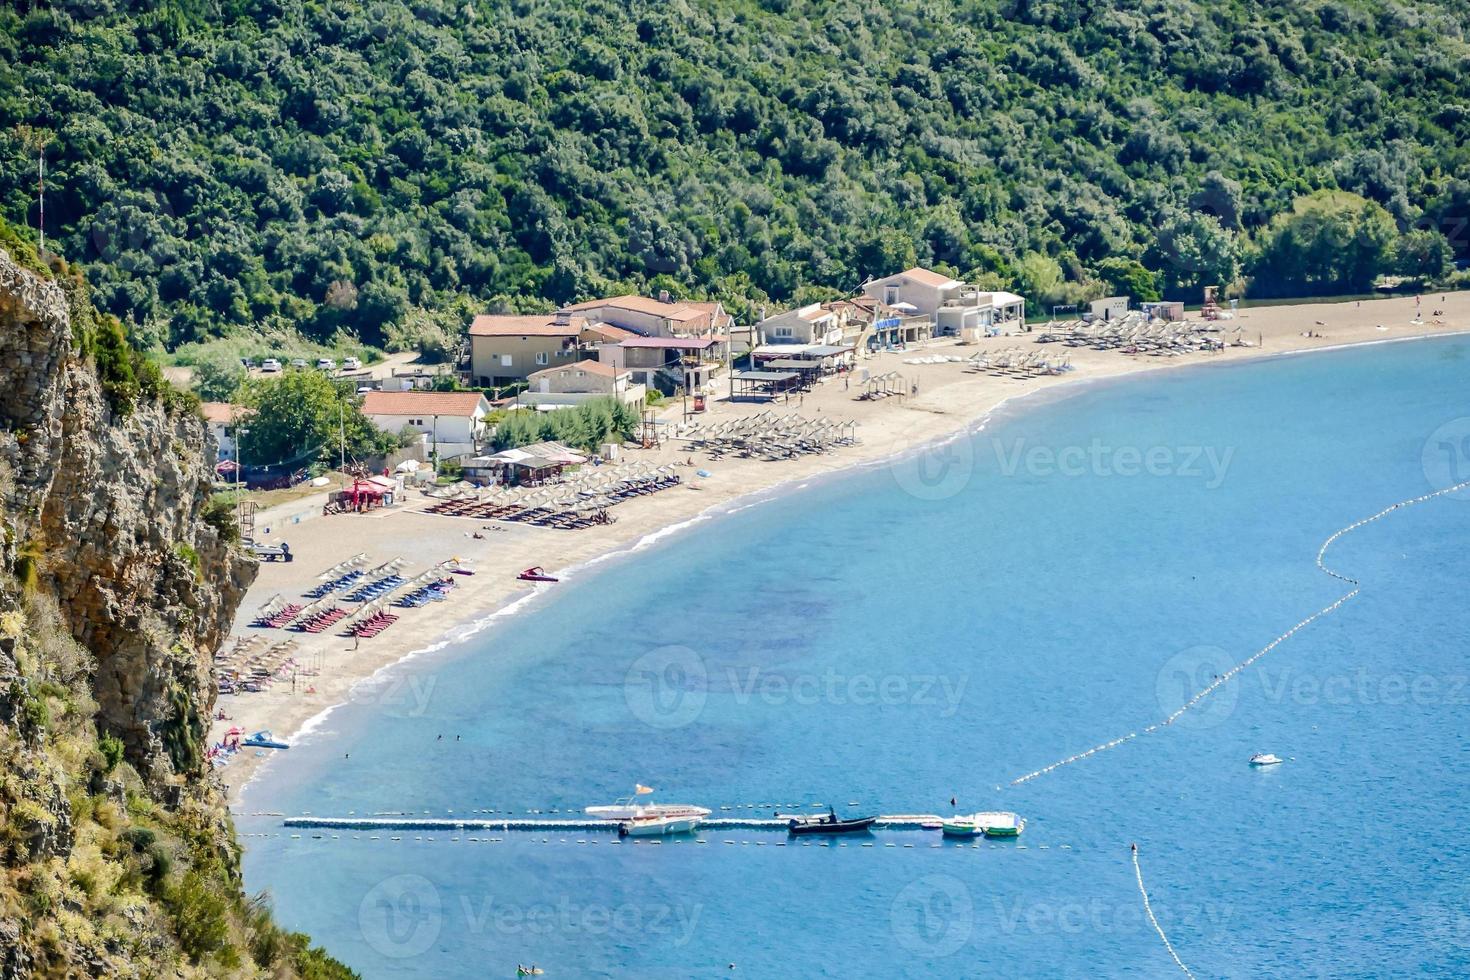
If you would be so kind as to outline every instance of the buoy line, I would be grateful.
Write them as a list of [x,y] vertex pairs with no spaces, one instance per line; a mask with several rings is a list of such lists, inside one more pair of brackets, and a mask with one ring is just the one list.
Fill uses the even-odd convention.
[[1370,516],[1339,529],[1329,536],[1319,548],[1315,562],[1320,571],[1351,586],[1346,594],[1299,622],[1244,660],[1217,677],[1161,722],[1148,726],[1141,732],[1132,732],[1063,759],[1012,780],[1009,786],[1017,786],[1071,764],[1129,741],[1143,734],[1151,734],[1173,723],[1181,716],[1279,645],[1319,619],[1333,612],[1361,593],[1360,582],[1325,565],[1325,554],[1337,540],[1350,532],[1377,521],[1398,510],[1465,489],[1470,487],[1470,479],[1449,487],[1395,503]]
[[1184,974],[1194,980],[1194,976],[1178,955],[1154,914],[1142,876],[1136,843],[1131,846],[1133,867],[1146,914],[1149,920],[1175,963]]

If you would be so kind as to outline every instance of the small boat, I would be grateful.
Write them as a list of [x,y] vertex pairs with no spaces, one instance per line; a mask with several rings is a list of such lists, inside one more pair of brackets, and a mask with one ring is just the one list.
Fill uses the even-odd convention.
[[522,571],[516,578],[523,581],[548,582],[559,582],[558,578],[548,575],[541,566],[533,566]]
[[692,819],[696,824],[712,813],[711,809],[687,804],[668,804],[648,802],[640,802],[639,797],[652,795],[654,791],[651,787],[636,783],[634,795],[615,800],[613,804],[584,807],[584,813],[588,816],[621,824],[655,818],[682,819]]
[[829,835],[866,832],[877,819],[876,815],[856,818],[838,818],[830,807],[828,815],[808,815],[794,817],[788,821],[788,832],[793,835]]
[[1278,765],[1285,761],[1279,757],[1270,753],[1259,753],[1250,757],[1249,764],[1256,767],[1262,767]]
[[697,829],[703,817],[692,815],[675,815],[651,813],[618,822],[618,832],[620,837],[646,837],[688,833]]
[[1019,837],[1025,826],[1025,820],[1013,812],[979,812],[962,819],[973,823],[980,834],[988,838],[1012,838]]
[[[963,838],[982,836],[984,832],[983,828],[976,819],[976,815],[955,815],[942,821],[940,827],[944,836]],[[926,823],[923,829],[930,829]]]
[[270,731],[264,730],[253,733],[241,741],[243,745],[256,748],[289,749],[288,743],[275,739]]

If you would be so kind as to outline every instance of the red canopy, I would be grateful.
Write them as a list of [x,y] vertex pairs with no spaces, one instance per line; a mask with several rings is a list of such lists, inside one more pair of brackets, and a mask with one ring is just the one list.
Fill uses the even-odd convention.
[[351,486],[343,490],[344,496],[355,502],[363,498],[369,498],[378,499],[384,496],[385,489],[371,482],[364,480],[356,480]]

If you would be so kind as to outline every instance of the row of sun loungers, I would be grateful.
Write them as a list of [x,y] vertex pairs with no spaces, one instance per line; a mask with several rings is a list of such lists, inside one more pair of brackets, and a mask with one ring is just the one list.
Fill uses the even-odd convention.
[[980,352],[968,358],[972,372],[1004,376],[1031,377],[1039,375],[1053,375],[1063,373],[1071,368],[1069,355],[1052,356],[1042,351],[1007,348],[1001,350]]
[[216,677],[222,693],[255,692],[269,687],[271,683],[295,668],[296,663],[292,655],[299,645],[294,638],[266,645],[262,635],[256,634],[249,637],[238,638],[230,651],[217,657],[215,663]]
[[681,479],[671,464],[654,468],[642,463],[626,467],[604,467],[585,471],[573,479],[536,487],[492,487],[473,496],[443,501],[428,508],[429,513],[482,520],[500,520],[571,529],[612,522],[605,510],[618,503],[638,496],[646,496],[679,484]]
[[348,601],[359,602],[371,601],[382,597],[408,581],[403,577],[395,573],[384,578],[369,583],[349,593],[345,597]]
[[1234,339],[1228,341],[1218,326],[1209,322],[1148,320],[1140,313],[1135,312],[1114,320],[1089,322],[1049,323],[1040,329],[1036,338],[1037,343],[1059,342],[1069,346],[1166,356],[1202,351],[1222,350],[1228,342],[1240,344],[1241,327],[1233,327]]
[[326,569],[318,576],[319,580],[324,582],[338,578],[345,574],[366,564],[368,556],[364,553],[359,553]]
[[439,580],[405,594],[394,601],[394,605],[404,608],[417,608],[435,601],[442,601],[448,598],[449,591],[455,586],[452,579]]
[[282,628],[291,622],[301,611],[304,607],[300,604],[287,603],[278,607],[271,613],[259,616],[253,621],[251,625],[267,628]]
[[324,632],[337,622],[349,615],[348,611],[339,606],[333,605],[319,611],[308,617],[304,617],[290,627],[293,631],[315,634]]
[[334,592],[340,591],[351,587],[364,578],[367,573],[363,570],[355,570],[324,583],[304,593],[308,598],[320,598]]
[[399,615],[382,610],[351,625],[348,629],[348,634],[360,638],[369,638],[374,637],[390,626],[399,619]]
[[870,377],[866,380],[862,393],[857,397],[861,400],[878,400],[893,396],[905,396],[911,392],[911,383],[900,373],[895,370]]
[[768,411],[757,415],[710,425],[696,423],[686,428],[681,437],[689,442],[692,448],[707,452],[712,460],[731,453],[745,457],[771,459],[789,459],[805,454],[825,452],[837,447],[851,445],[857,442],[855,422],[820,419],[808,419],[798,414],[778,414]]

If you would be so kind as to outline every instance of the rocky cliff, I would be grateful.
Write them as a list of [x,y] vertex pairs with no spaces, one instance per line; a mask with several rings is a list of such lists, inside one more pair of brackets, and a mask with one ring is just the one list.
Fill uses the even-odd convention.
[[203,745],[215,699],[210,664],[256,567],[236,548],[228,508],[210,507],[213,456],[195,402],[164,384],[155,367],[126,346],[119,324],[97,316],[86,299],[85,284],[58,260],[44,267],[33,253],[14,255],[0,251],[0,731],[0,978],[40,975],[341,975],[338,964],[270,924],[268,909],[246,902],[239,888],[238,853],[223,803],[210,779]]
[[5,497],[7,560],[28,547],[37,553],[35,572],[41,592],[54,596],[70,632],[96,658],[93,688],[99,729],[122,740],[128,760],[159,783],[174,774],[199,775],[203,759],[177,750],[179,726],[197,742],[214,701],[208,666],[255,571],[253,563],[221,539],[221,531],[200,519],[211,488],[213,460],[201,417],[158,399],[140,399],[124,413],[108,401],[95,372],[74,355],[67,297],[57,281],[40,279],[0,253],[0,374],[6,378],[0,409],[0,466],[13,474]]

